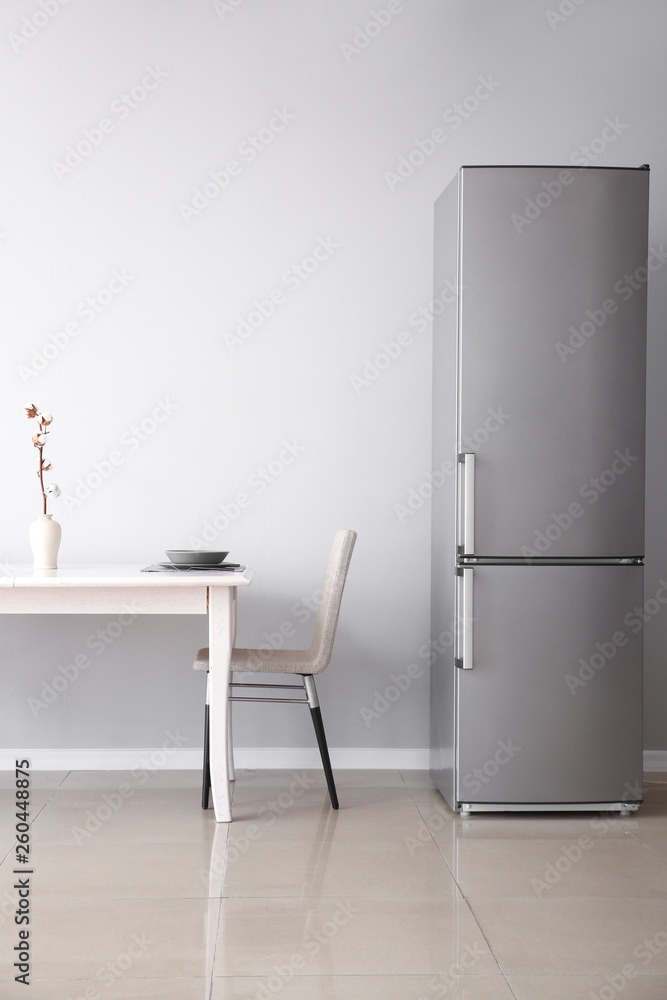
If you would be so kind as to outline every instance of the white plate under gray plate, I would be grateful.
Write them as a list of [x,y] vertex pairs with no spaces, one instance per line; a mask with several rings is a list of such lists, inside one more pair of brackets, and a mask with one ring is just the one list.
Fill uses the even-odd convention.
[[241,568],[240,564],[228,563],[205,564],[191,563],[181,563],[177,564],[172,562],[166,563],[158,563],[157,565],[163,568],[169,569],[184,570],[217,571],[230,571]]

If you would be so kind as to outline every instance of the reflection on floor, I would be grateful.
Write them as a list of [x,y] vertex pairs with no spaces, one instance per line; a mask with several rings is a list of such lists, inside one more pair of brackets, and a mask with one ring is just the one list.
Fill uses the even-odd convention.
[[0,996],[48,1000],[175,998],[179,1000],[320,1000],[431,1000],[592,1000],[664,1000],[667,995],[667,775],[647,775],[646,804],[629,820],[601,814],[478,814],[465,819],[453,816],[423,771],[336,771],[341,810],[332,812],[321,772],[239,771],[235,789],[233,824],[219,824],[199,807],[199,774],[193,771],[41,773],[32,775],[31,993],[14,980],[18,937],[13,774],[0,774]]

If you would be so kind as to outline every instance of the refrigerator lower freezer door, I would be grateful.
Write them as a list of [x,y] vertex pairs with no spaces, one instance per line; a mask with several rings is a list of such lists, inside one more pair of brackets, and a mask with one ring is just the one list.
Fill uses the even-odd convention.
[[474,669],[457,671],[456,742],[456,797],[458,802],[507,804],[588,803],[641,800],[642,768],[642,642],[643,568],[639,566],[517,566],[477,566],[473,571],[474,611]]

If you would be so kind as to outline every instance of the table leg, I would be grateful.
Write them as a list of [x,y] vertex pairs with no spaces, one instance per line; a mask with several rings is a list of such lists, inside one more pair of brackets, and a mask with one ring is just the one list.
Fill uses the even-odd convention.
[[209,722],[210,748],[211,787],[216,820],[220,822],[231,822],[231,787],[229,777],[229,719],[228,702],[231,655],[234,631],[235,587],[209,587],[209,669],[210,691]]

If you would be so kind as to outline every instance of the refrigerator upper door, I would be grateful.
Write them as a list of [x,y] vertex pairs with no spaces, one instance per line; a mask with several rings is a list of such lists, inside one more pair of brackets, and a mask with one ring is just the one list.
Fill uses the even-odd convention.
[[661,252],[647,253],[649,172],[643,169],[530,167],[466,167],[460,172],[459,251],[459,381],[458,452],[475,456],[474,496],[459,500],[474,518],[474,555],[485,557],[636,557],[644,554],[644,466],[646,285],[649,272],[662,266]]
[[[481,566],[465,571],[473,576],[472,603],[466,610],[475,635],[468,669],[457,669],[457,801],[475,803],[590,803],[641,799],[642,759],[642,647],[643,569],[639,566],[514,566]],[[667,587],[661,587],[647,609],[667,604]]]

